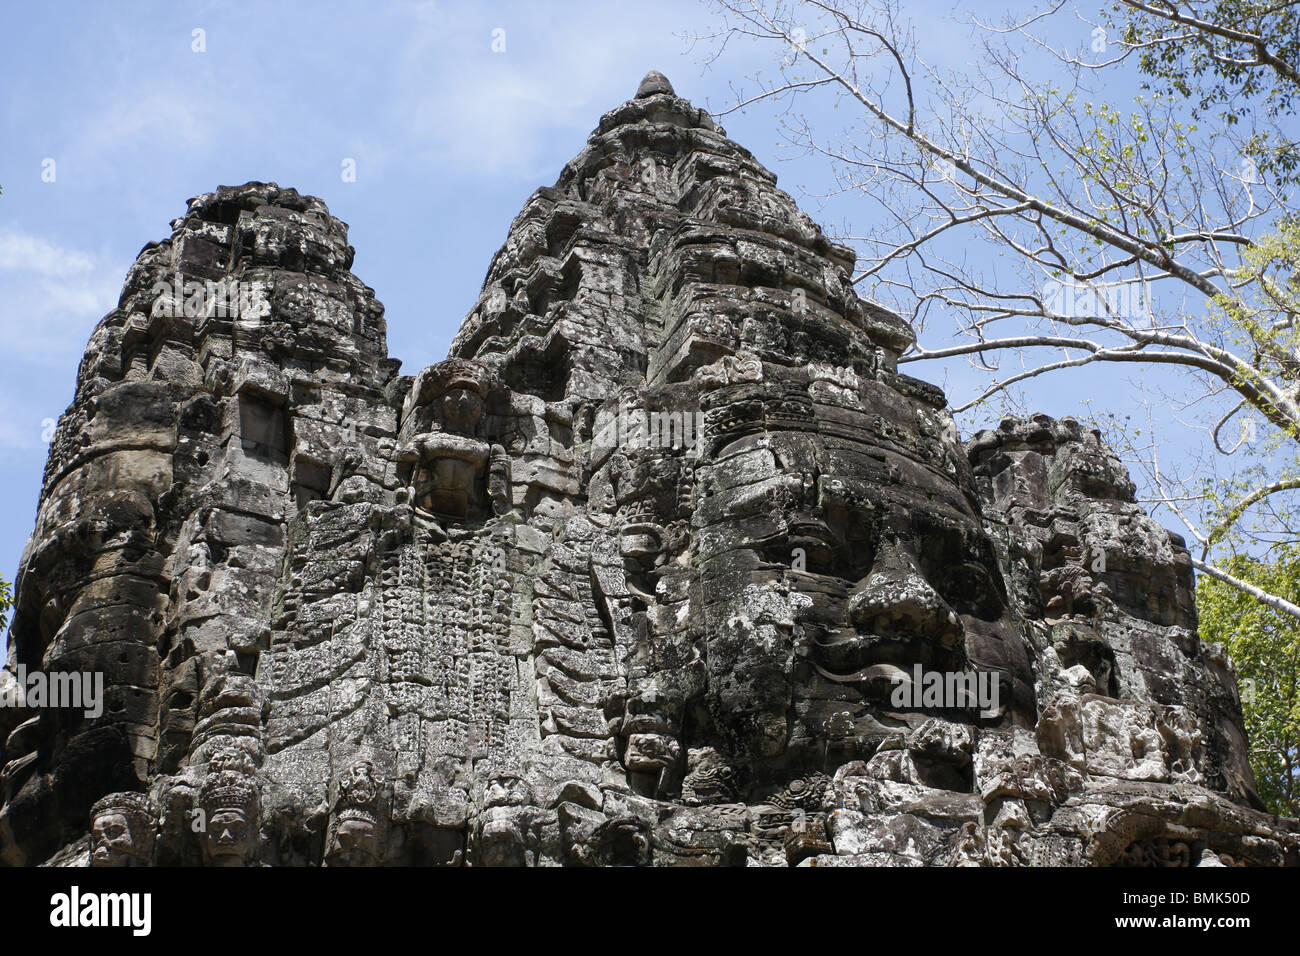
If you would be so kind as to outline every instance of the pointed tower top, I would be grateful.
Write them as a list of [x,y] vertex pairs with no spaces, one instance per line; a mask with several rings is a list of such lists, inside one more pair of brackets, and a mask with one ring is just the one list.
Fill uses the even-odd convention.
[[670,95],[675,95],[675,91],[666,76],[658,71],[652,69],[643,78],[634,97],[638,99],[661,93],[666,93]]

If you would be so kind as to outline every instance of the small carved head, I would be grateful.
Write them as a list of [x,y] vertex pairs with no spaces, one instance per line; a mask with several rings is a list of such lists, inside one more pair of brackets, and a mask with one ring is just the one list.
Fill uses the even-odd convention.
[[489,376],[486,370],[475,363],[456,359],[450,359],[427,368],[417,380],[413,400],[414,406],[425,406],[442,428],[452,433],[469,436],[474,435],[484,415],[489,387]]
[[120,792],[107,795],[95,803],[91,811],[91,867],[108,867],[147,866],[151,864],[156,835],[157,815],[155,807],[145,794],[132,792]]
[[364,807],[348,807],[339,812],[332,829],[327,854],[327,864],[333,866],[362,867],[382,865],[381,822],[378,816]]
[[488,779],[484,797],[484,806],[488,808],[506,806],[520,806],[533,805],[535,798],[531,786],[521,777],[511,772],[496,772]]
[[204,849],[205,857],[210,864],[222,866],[248,866],[256,856],[259,834],[258,830],[260,801],[254,777],[231,770],[218,770],[210,773],[201,788],[199,801],[206,820]]
[[484,401],[478,392],[471,388],[463,387],[452,387],[441,398],[438,410],[438,417],[450,431],[462,434],[473,434],[484,413]]

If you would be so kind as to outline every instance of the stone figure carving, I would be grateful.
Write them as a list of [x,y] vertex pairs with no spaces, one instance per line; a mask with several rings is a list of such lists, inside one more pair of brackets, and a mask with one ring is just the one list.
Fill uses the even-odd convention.
[[[1230,661],[1196,636],[1193,573],[1185,543],[1142,513],[1129,475],[1098,434],[1069,419],[1014,417],[961,442],[941,390],[898,371],[914,333],[903,319],[854,291],[854,251],[827,238],[748,151],[653,72],[630,99],[602,117],[584,149],[519,211],[444,360],[408,376],[388,354],[383,307],[355,273],[346,227],[319,200],[273,184],[249,183],[194,197],[167,238],[141,251],[115,309],[95,328],[49,453],[35,531],[21,562],[4,684],[22,667],[104,671],[108,708],[93,721],[0,707],[0,862],[22,866],[72,858],[93,828],[97,860],[222,865],[686,866],[1300,864],[1300,824],[1261,811]],[[257,288],[230,309],[175,310],[175,276],[220,290]],[[153,851],[144,802],[159,807]]]
[[522,866],[537,865],[544,815],[539,813],[532,788],[523,777],[505,771],[492,773],[484,789],[482,807],[476,825],[476,838],[473,849],[475,862],[483,866]]
[[337,784],[338,794],[333,810],[327,840],[326,863],[335,866],[377,866],[383,864],[387,836],[384,787],[372,761],[363,758],[356,761],[347,768]]
[[682,794],[683,802],[689,806],[734,802],[737,796],[735,773],[725,762],[715,748],[705,747],[692,750],[687,759],[688,772],[683,782]]
[[[430,368],[419,380],[411,396],[411,420],[423,423],[429,430],[418,433],[402,450],[402,459],[410,468],[415,507],[430,516],[440,514],[464,518],[481,509],[488,491],[483,485],[492,448],[475,436],[484,414],[487,380],[484,371],[471,363],[450,361]],[[498,456],[497,465],[502,467],[505,463]],[[498,498],[504,492],[496,488]]]
[[157,811],[147,795],[135,792],[122,792],[105,795],[92,806],[90,818],[90,866],[95,867],[135,867],[152,865],[157,828]]
[[643,866],[651,864],[652,846],[649,823],[635,816],[611,818],[600,823],[585,842],[575,845],[572,852],[577,861],[586,866]]
[[201,811],[204,861],[207,865],[226,867],[241,867],[255,865],[260,842],[260,795],[255,775],[251,774],[246,754],[236,748],[227,748],[214,755],[198,795],[198,804]]

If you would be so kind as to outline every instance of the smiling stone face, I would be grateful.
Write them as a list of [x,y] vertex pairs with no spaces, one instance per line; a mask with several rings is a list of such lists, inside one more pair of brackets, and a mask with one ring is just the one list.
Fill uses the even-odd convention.
[[[841,742],[878,740],[896,727],[919,718],[894,712],[889,692],[919,664],[927,671],[990,671],[998,674],[1007,708],[994,722],[1032,724],[1035,713],[1029,658],[1013,618],[995,549],[976,512],[970,476],[956,447],[943,441],[933,410],[875,382],[837,391],[831,403],[815,378],[795,370],[767,365],[762,382],[729,385],[705,393],[712,446],[702,466],[701,530],[697,538],[709,638],[710,703],[725,744],[773,767],[817,759],[831,722]],[[956,709],[947,719],[974,722],[974,711]]]
[[380,865],[382,861],[382,850],[377,826],[373,820],[362,816],[357,816],[340,820],[334,835],[334,843],[328,859],[331,865],[359,867]]

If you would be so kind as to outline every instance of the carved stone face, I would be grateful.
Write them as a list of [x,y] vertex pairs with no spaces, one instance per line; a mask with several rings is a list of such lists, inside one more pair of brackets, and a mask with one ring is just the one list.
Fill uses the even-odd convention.
[[653,795],[664,771],[675,766],[681,755],[681,746],[677,737],[680,721],[673,712],[669,699],[652,691],[641,693],[627,702],[623,728],[626,744],[623,762],[632,777],[633,789]]
[[691,751],[687,758],[688,772],[682,784],[682,800],[689,806],[694,806],[734,802],[737,796],[735,774],[713,747],[705,747]]
[[864,678],[863,670],[881,664],[907,669],[917,662],[932,670],[952,670],[968,664],[968,636],[984,634],[1003,620],[1007,611],[1000,574],[992,548],[977,523],[953,507],[912,505],[890,500],[884,493],[874,502],[840,494],[834,478],[822,480],[819,489],[822,506],[843,512],[853,536],[837,537],[822,519],[798,521],[786,537],[804,551],[806,582],[816,593],[799,618],[806,628],[808,657],[826,680]]
[[482,795],[482,809],[478,824],[477,855],[484,866],[507,867],[527,866],[535,853],[536,839],[534,831],[534,794],[527,781],[512,773],[494,773],[486,782]]
[[97,867],[112,867],[129,866],[134,862],[137,852],[134,843],[134,838],[128,818],[122,813],[111,812],[96,816],[91,831],[91,865]]
[[144,794],[133,792],[120,792],[105,796],[91,808],[90,823],[90,866],[95,867],[151,866],[157,832],[157,810]]
[[691,479],[689,470],[679,456],[650,451],[631,457],[620,455],[615,460],[617,510],[620,521],[619,549],[629,576],[629,585],[649,600],[655,585],[655,573],[670,542],[668,524],[680,515],[683,494]]
[[438,418],[447,430],[464,435],[473,435],[483,415],[485,406],[483,398],[471,388],[462,387],[449,389],[438,402]]
[[477,846],[477,854],[483,865],[493,867],[521,867],[527,865],[530,853],[529,815],[525,807],[494,807],[486,811],[481,824]]
[[357,817],[340,820],[334,835],[334,844],[329,855],[329,864],[336,866],[381,866],[381,856],[379,836],[374,821]]
[[330,866],[382,866],[385,824],[388,810],[384,797],[384,785],[372,760],[362,758],[354,761],[344,769],[337,781],[338,793],[328,837],[326,860]]
[[369,803],[377,798],[379,791],[379,784],[376,779],[374,765],[368,760],[359,760],[352,764],[348,769],[343,785],[350,799],[359,802]]
[[221,808],[207,819],[206,844],[209,857],[215,865],[241,866],[251,859],[255,850],[255,832],[243,810],[236,808]]
[[[721,388],[705,404],[721,437],[708,459],[709,496],[701,507],[703,529],[697,535],[709,640],[710,710],[731,749],[761,762],[787,763],[803,747],[812,760],[831,720],[838,721],[836,736],[883,737],[880,714],[895,711],[889,692],[919,664],[928,672],[997,671],[1002,701],[1017,719],[1033,722],[1032,672],[1007,604],[998,558],[962,484],[970,482],[964,466],[913,425],[917,407],[883,385],[858,408],[834,409],[835,417],[792,382],[767,382]],[[947,719],[971,722],[975,714],[954,709]],[[840,422],[857,418],[853,429]]]

